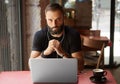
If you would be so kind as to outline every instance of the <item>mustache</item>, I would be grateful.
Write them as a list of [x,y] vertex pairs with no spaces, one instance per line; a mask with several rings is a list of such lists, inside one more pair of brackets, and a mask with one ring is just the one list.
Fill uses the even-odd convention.
[[51,27],[53,28],[60,27],[58,26],[53,26],[55,27]]

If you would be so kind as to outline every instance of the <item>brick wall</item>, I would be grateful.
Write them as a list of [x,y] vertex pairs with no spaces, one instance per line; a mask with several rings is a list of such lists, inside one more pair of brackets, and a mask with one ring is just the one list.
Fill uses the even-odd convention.
[[76,21],[76,27],[82,28],[85,29],[90,29],[91,28],[92,20],[92,2],[90,1],[86,1],[84,2],[76,2],[76,8],[75,6],[76,13],[75,17]]

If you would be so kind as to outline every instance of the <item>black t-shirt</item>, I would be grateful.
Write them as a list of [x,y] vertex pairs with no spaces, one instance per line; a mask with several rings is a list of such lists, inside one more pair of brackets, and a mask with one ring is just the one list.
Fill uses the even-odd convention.
[[[62,46],[62,49],[66,52],[71,55],[71,53],[73,53],[81,50],[81,43],[80,36],[79,32],[78,32],[75,30],[66,26],[64,26],[65,33],[59,38],[53,37],[49,34],[47,27],[42,29],[39,31],[37,31],[34,37],[32,50],[36,51],[40,51],[41,52],[45,50],[48,46],[48,44],[49,40],[54,39],[56,39],[60,41]],[[56,57],[60,58],[62,57],[58,56],[56,52],[54,52],[50,55],[46,57],[51,58],[58,58]]]

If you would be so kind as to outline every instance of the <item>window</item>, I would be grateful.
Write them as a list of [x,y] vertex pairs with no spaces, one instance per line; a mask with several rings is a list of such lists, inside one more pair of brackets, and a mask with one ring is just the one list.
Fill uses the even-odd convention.
[[20,4],[19,0],[0,0],[0,7],[1,5],[0,10],[0,69],[1,71],[16,70],[21,70],[22,68],[22,59],[21,44],[21,33],[20,20],[19,16],[20,18]]

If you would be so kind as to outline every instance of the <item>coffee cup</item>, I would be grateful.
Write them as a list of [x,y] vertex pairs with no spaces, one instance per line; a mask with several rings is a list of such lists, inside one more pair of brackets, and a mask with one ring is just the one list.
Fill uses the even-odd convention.
[[101,78],[107,75],[107,72],[105,70],[101,69],[93,69],[93,75],[96,81],[97,80],[101,80]]

